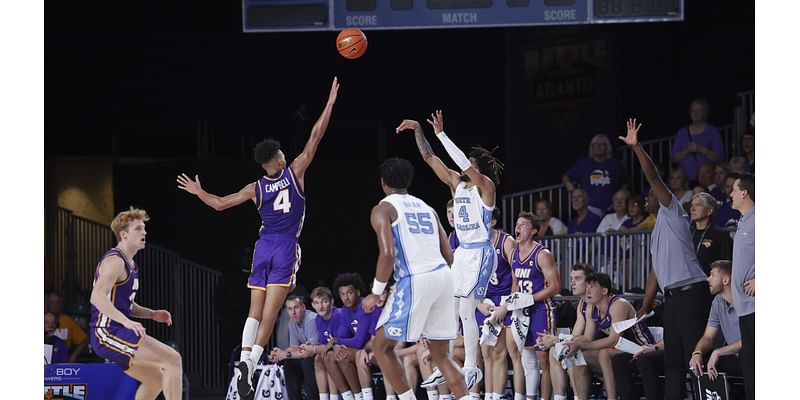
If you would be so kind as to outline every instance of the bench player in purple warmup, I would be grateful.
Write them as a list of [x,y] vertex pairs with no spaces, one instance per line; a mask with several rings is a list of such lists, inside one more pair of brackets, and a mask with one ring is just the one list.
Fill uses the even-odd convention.
[[104,253],[97,266],[90,301],[92,305],[89,331],[91,348],[95,354],[116,364],[141,383],[136,393],[135,399],[155,399],[162,390],[166,400],[180,399],[182,395],[182,360],[180,354],[169,346],[147,335],[141,323],[129,319],[133,317],[153,320],[172,326],[171,314],[165,310],[153,310],[139,305],[134,300],[139,287],[138,273],[139,269],[133,258],[138,251],[144,249],[146,236],[145,223],[149,218],[145,210],[131,208],[130,210],[119,213],[111,223],[112,230],[118,240],[118,245]]
[[249,200],[256,205],[262,220],[259,236],[254,248],[252,269],[248,282],[251,293],[250,310],[242,333],[242,351],[239,366],[242,375],[238,381],[239,394],[244,398],[252,398],[254,391],[252,384],[252,375],[273,330],[278,312],[289,292],[294,288],[301,255],[298,241],[305,214],[304,175],[312,161],[328,125],[339,88],[338,80],[334,77],[326,105],[313,127],[303,152],[287,167],[287,161],[276,140],[267,139],[257,144],[254,150],[254,159],[266,172],[265,176],[248,184],[237,192],[223,197],[214,195],[203,190],[198,176],[193,180],[184,173],[177,177],[178,187],[196,196],[207,205],[219,211],[239,205]]

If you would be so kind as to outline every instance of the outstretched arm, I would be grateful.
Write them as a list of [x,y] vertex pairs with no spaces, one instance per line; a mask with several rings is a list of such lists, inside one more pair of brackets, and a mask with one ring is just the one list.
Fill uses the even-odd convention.
[[496,189],[493,181],[479,172],[471,163],[467,157],[449,138],[444,132],[443,127],[443,114],[441,110],[436,110],[427,122],[434,127],[434,131],[449,155],[462,171],[465,174],[470,178],[471,182],[474,182],[480,191],[482,200],[487,206],[492,207],[495,205],[495,193]]
[[319,144],[326,131],[332,112],[333,106],[336,100],[339,86],[338,79],[334,77],[326,105],[319,118],[313,126],[311,130],[310,136],[304,148],[302,153],[295,158],[291,165],[292,169],[300,181],[301,187],[305,172],[313,160]]
[[221,211],[241,204],[248,200],[255,202],[256,198],[255,191],[255,182],[250,183],[235,193],[222,197],[206,192],[202,187],[198,175],[195,175],[195,180],[193,180],[183,173],[177,177],[178,188],[195,195],[204,203],[217,211]]
[[638,140],[638,132],[642,125],[641,123],[636,126],[636,119],[629,119],[627,122],[627,134],[625,137],[619,136],[622,141],[629,145],[639,161],[643,172],[649,184],[654,191],[659,202],[663,206],[668,207],[673,196],[658,174],[654,163],[650,157],[645,151]]
[[419,121],[407,120],[402,121],[400,125],[396,128],[396,134],[408,129],[413,129],[415,134],[415,138],[418,149],[423,159],[432,169],[440,180],[448,186],[452,193],[458,184],[459,174],[455,171],[448,168],[441,159],[434,155],[431,147],[425,136]]

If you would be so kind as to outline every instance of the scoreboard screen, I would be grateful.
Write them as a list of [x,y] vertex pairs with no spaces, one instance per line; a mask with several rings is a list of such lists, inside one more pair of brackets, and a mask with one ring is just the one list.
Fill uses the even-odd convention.
[[242,0],[243,31],[248,32],[337,30],[352,27],[366,30],[383,29],[414,29],[525,26],[571,24],[683,21],[683,0]]

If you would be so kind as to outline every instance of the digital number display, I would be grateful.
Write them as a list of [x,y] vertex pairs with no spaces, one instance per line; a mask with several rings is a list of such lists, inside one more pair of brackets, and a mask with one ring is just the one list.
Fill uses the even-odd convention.
[[681,12],[679,0],[594,0],[594,16],[599,18],[610,17],[647,17],[670,16],[676,16]]

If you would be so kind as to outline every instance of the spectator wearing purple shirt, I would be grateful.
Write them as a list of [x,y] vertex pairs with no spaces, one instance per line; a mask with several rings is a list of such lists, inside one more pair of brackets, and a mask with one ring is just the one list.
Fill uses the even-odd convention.
[[562,177],[562,181],[569,192],[573,192],[578,187],[585,189],[589,198],[589,210],[601,217],[610,210],[613,194],[627,182],[627,171],[621,162],[612,158],[612,147],[607,135],[599,134],[593,137],[590,143],[589,156],[582,158],[570,167]]
[[588,206],[588,198],[586,192],[583,188],[577,188],[572,193],[572,206],[576,213],[576,216],[568,224],[568,234],[579,233],[595,233],[597,228],[601,220],[601,217],[589,211]]
[[702,99],[697,99],[691,102],[689,112],[692,123],[688,126],[680,129],[676,134],[671,153],[671,158],[678,163],[681,169],[685,171],[691,181],[697,180],[697,171],[701,165],[725,159],[722,139],[717,129],[706,121],[709,113],[708,103]]

